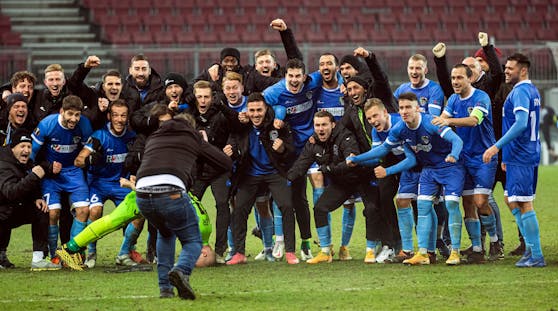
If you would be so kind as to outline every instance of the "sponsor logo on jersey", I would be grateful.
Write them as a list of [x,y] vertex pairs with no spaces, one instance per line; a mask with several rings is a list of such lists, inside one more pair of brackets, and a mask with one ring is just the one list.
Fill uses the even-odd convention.
[[77,148],[77,145],[66,145],[54,144],[52,145],[51,146],[52,150],[58,153],[70,153],[74,152]]
[[106,158],[106,163],[123,163],[125,160],[127,153],[124,153],[120,154],[108,155]]
[[301,113],[307,111],[311,109],[313,105],[313,103],[310,99],[310,101],[307,101],[298,105],[293,106],[286,108],[287,115],[288,114],[292,114]]

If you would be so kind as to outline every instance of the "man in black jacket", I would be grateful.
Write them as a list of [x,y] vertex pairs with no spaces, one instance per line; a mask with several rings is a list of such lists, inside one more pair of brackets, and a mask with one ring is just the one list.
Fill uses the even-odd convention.
[[[184,299],[195,299],[195,294],[189,283],[189,278],[201,252],[202,242],[196,211],[187,192],[194,181],[194,172],[198,161],[203,161],[220,173],[232,170],[232,161],[222,151],[207,143],[195,129],[191,120],[178,116],[173,119],[165,122],[147,139],[144,153],[137,175],[136,192],[138,208],[147,220],[153,223],[158,230],[159,234],[157,245],[158,263],[157,267],[161,297],[170,297],[174,295],[173,286],[177,288],[179,296]],[[182,248],[176,264],[174,265],[176,237],[181,241]]]
[[151,102],[160,100],[164,98],[164,84],[160,75],[150,66],[148,58],[144,54],[140,54],[133,56],[129,69],[129,73],[124,82],[121,96],[125,99],[130,106],[132,112]]
[[234,184],[237,189],[235,207],[233,211],[233,219],[232,226],[236,253],[226,264],[231,265],[246,263],[245,244],[248,216],[259,192],[269,190],[280,209],[282,214],[286,253],[285,258],[289,264],[297,264],[299,261],[295,254],[295,224],[291,189],[286,178],[287,170],[294,161],[295,153],[292,134],[288,125],[278,130],[273,125],[274,115],[273,110],[265,101],[261,93],[253,93],[248,97],[247,110],[247,115],[249,122],[245,128],[234,136],[235,143],[224,148],[225,153],[238,161],[237,170],[235,176]]
[[358,144],[351,132],[341,126],[336,126],[333,115],[326,111],[318,111],[314,117],[314,143],[308,142],[297,160],[288,173],[288,179],[293,180],[305,175],[309,167],[315,162],[319,165],[320,169],[329,183],[314,208],[314,217],[322,251],[314,258],[307,260],[308,264],[316,264],[322,262],[332,262],[330,227],[327,218],[328,213],[335,210],[357,190],[362,198],[365,208],[367,240],[378,240],[378,225],[374,223],[379,221],[379,217],[371,217],[371,210],[377,209],[376,199],[378,190],[370,184],[374,175],[372,168],[351,168],[346,165],[345,157],[360,153]]
[[[50,169],[38,165],[31,168],[29,173],[32,140],[30,131],[23,129],[17,129],[13,135],[10,145],[0,149],[0,267],[9,268],[14,267],[7,257],[6,252],[11,234],[11,229],[28,223],[32,223],[33,257],[31,270],[55,270],[60,269],[60,265],[43,259],[48,250],[47,238],[48,234],[48,207],[40,191],[40,181]],[[61,165],[55,163],[56,171],[60,171]]]

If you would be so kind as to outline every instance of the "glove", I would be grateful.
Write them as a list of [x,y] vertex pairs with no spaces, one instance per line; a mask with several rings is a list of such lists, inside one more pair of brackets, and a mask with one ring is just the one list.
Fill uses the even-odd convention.
[[37,164],[44,170],[45,174],[45,177],[51,177],[54,175],[53,172],[53,166],[51,162],[45,160]]
[[92,143],[93,150],[90,156],[90,164],[93,165],[98,165],[102,163],[103,161],[103,153],[102,146],[99,140],[95,138],[91,137],[90,138],[90,139]]
[[446,45],[442,42],[438,42],[440,43],[436,44],[432,50],[432,51],[435,56],[435,57],[440,58],[444,57],[446,52]]
[[479,42],[482,47],[484,47],[488,45],[488,37],[487,33],[483,32],[479,32],[478,34]]

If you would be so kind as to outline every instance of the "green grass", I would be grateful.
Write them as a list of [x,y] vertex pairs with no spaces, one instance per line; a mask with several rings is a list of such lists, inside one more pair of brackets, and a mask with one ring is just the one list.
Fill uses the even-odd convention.
[[[14,230],[8,253],[18,268],[0,271],[0,310],[182,310],[194,307],[199,310],[265,310],[338,309],[343,310],[428,308],[432,310],[455,309],[480,310],[558,310],[558,228],[552,220],[558,219],[558,166],[541,167],[535,206],[540,224],[543,248],[548,266],[542,269],[520,269],[513,266],[518,257],[507,257],[502,261],[482,265],[449,267],[442,264],[419,267],[408,267],[401,265],[367,265],[363,263],[365,244],[362,206],[358,205],[359,212],[350,249],[355,260],[348,262],[335,261],[331,264],[289,266],[284,262],[254,262],[253,258],[261,249],[261,242],[252,236],[247,239],[247,253],[252,254],[247,265],[196,269],[190,280],[198,296],[196,301],[183,301],[179,299],[159,299],[156,272],[107,273],[104,271],[114,267],[113,261],[121,241],[121,234],[117,231],[98,242],[99,264],[93,271],[77,272],[67,270],[47,272],[30,272],[28,268],[31,260],[31,242],[29,225]],[[517,245],[517,234],[513,218],[502,202],[502,192],[499,187],[495,194],[500,205],[504,228],[507,252]],[[339,231],[341,214],[339,210],[334,213],[333,241],[337,247],[341,236]],[[214,217],[213,199],[208,194],[203,202]],[[141,234],[139,250],[144,251],[146,234]],[[468,245],[467,235],[464,233],[464,245]],[[249,228],[254,224],[251,216]]]

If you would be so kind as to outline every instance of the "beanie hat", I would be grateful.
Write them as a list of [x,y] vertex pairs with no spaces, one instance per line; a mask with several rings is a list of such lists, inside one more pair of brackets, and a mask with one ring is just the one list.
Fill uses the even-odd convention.
[[165,88],[173,84],[177,84],[182,87],[184,91],[187,89],[188,85],[184,77],[180,74],[171,72],[166,75],[164,82]]
[[227,56],[232,56],[236,58],[239,63],[240,63],[240,53],[238,49],[229,47],[221,50],[220,56],[220,60],[222,60]]
[[[484,60],[487,61],[487,58],[484,52],[483,48],[479,48],[475,53],[474,56],[475,58],[480,57]],[[503,54],[501,50],[497,48],[494,48],[495,52],[498,57],[502,57]]]
[[10,145],[11,148],[17,147],[16,146],[21,143],[24,142],[32,143],[31,134],[32,133],[28,130],[23,128],[17,128],[12,135]]
[[28,104],[28,100],[26,96],[21,93],[14,93],[10,95],[9,95],[6,100],[7,106],[7,111],[9,111],[13,105],[17,102],[22,101]]
[[369,86],[369,84],[368,80],[364,77],[360,75],[356,75],[347,79],[346,84],[347,86],[349,82],[354,82],[360,85],[366,90],[368,90]]
[[361,61],[355,56],[349,54],[342,57],[340,62],[339,65],[341,65],[345,63],[349,63],[353,68],[360,72],[361,66]]

